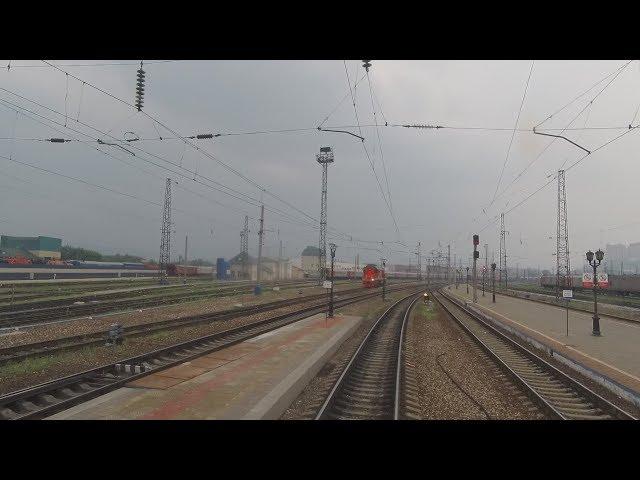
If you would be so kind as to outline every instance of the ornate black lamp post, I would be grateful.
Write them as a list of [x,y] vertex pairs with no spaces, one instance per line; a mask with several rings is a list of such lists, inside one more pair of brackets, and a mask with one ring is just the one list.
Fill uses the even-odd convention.
[[598,284],[597,275],[597,268],[601,263],[604,256],[604,252],[599,249],[595,254],[595,261],[594,258],[594,253],[589,250],[586,254],[587,260],[593,269],[593,283],[594,305],[593,325],[592,330],[592,334],[595,336],[601,336],[599,321],[599,317],[597,309],[597,288]]

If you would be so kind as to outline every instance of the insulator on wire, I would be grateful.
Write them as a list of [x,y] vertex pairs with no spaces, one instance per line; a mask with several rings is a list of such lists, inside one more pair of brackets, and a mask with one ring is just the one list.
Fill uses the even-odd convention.
[[371,65],[370,60],[362,60],[363,64],[363,66],[368,73],[368,71],[372,64]]
[[213,134],[198,134],[197,136],[196,134],[196,139],[209,139],[213,138]]
[[135,105],[140,112],[142,109],[144,97],[145,71],[142,68],[142,61],[140,68],[137,72],[136,96]]
[[52,143],[64,143],[70,141],[62,138],[52,138],[48,140]]

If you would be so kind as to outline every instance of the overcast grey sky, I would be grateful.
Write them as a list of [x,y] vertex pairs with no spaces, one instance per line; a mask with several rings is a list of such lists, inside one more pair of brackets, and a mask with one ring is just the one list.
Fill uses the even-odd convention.
[[[512,181],[553,139],[528,132],[516,132],[498,193],[510,186],[483,214],[496,189],[531,68],[531,61],[372,61],[370,79],[378,102],[375,106],[378,123],[505,128],[501,130],[413,129],[383,126],[379,130],[393,208],[401,232],[397,234],[360,141],[352,136],[314,130],[350,91],[341,61],[179,61],[144,65],[147,76],[144,110],[182,135],[310,128],[299,132],[228,136],[192,142],[312,217],[320,217],[320,168],[314,156],[325,144],[334,147],[335,163],[329,166],[328,226],[369,242],[384,240],[384,254],[394,263],[415,262],[415,256],[397,251],[413,250],[420,240],[423,253],[451,243],[453,253],[468,259],[472,234],[480,232],[480,241],[498,254],[499,212],[509,210],[551,179],[563,162],[567,168],[586,153],[564,140],[557,140],[511,185]],[[146,163],[145,159],[183,173],[187,178],[168,174],[179,182],[173,193],[175,232],[172,242],[172,259],[181,253],[188,233],[190,257],[228,257],[237,254],[244,213],[250,215],[250,254],[257,253],[258,207],[215,191],[192,180],[208,183],[204,176],[265,202],[266,256],[277,255],[277,229],[288,256],[297,256],[305,245],[316,245],[318,233],[303,214],[278,201],[179,140],[151,140],[129,144],[136,157],[117,147],[96,144],[95,138],[109,139],[74,121],[78,120],[121,139],[127,131],[144,138],[174,137],[143,114],[38,61],[11,60],[11,69],[0,70],[0,155],[97,184],[159,204],[163,203],[165,170]],[[109,251],[158,257],[162,207],[92,187],[0,158],[0,234],[61,236],[63,243]],[[636,210],[639,137],[636,130],[590,155],[566,174],[572,266],[580,268],[584,251],[609,243],[640,241],[640,215]],[[518,126],[528,130],[627,62],[620,61],[535,61]],[[505,216],[509,264],[551,267],[555,250],[557,182],[552,183]],[[539,128],[563,128],[585,107],[571,127],[628,127],[640,102],[640,62],[634,61],[590,104],[613,75]],[[64,70],[133,104],[137,65],[125,66],[63,66]],[[565,135],[592,151],[626,130],[566,130]],[[339,245],[337,258],[351,261],[359,244],[361,261],[379,259],[375,243],[354,243],[330,236]],[[365,77],[355,91],[358,116],[362,125],[374,124],[369,87]],[[362,127],[365,142],[386,193],[386,185],[375,127]],[[350,96],[331,114],[324,127],[357,124]],[[365,74],[360,60],[346,61],[352,85]],[[61,123],[55,130],[26,117],[35,113]],[[61,144],[17,139],[53,137],[84,140]],[[14,95],[10,91],[62,113],[58,115]],[[58,65],[111,62],[57,60]],[[6,101],[30,110],[17,116]],[[179,165],[174,167],[149,154],[154,154]],[[94,140],[63,127],[67,126],[92,136]],[[271,208],[287,212],[278,216]]]

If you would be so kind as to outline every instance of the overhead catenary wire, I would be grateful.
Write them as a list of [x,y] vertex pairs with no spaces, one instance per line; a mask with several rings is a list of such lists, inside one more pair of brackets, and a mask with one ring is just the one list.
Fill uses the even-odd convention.
[[[95,63],[73,64],[58,64],[59,66],[64,67],[93,67],[116,66],[128,66],[137,67],[139,63],[124,63],[115,62],[111,63]],[[15,64],[11,65],[11,61],[10,59],[9,64],[11,68],[47,68],[47,65],[39,65],[35,64],[29,65],[17,65]],[[187,60],[160,60],[158,61],[147,61],[146,63],[147,65],[154,64],[159,64],[177,62],[184,62]]]
[[600,84],[613,75],[620,72],[623,69],[631,62],[627,62],[602,78],[594,84],[591,87],[580,94],[572,100],[537,124],[534,128],[536,128],[545,123],[559,113],[574,103],[579,99],[588,93]]
[[[186,138],[181,136],[174,130],[144,111],[142,113],[173,134],[180,137],[190,146],[204,155],[208,158],[216,162],[248,183],[259,189],[259,190],[295,210],[299,213],[315,222],[319,222],[319,220],[305,212],[289,202],[285,200],[279,195],[272,192],[265,187],[256,182],[221,160],[206,150],[191,142]],[[87,85],[108,96],[130,107],[135,107],[132,104],[86,81]],[[43,60],[43,62],[65,74],[69,73],[55,65]],[[77,76],[69,74],[78,81],[85,81]]]
[[[165,169],[186,179],[191,177],[144,158],[140,157],[138,158],[157,167]],[[63,126],[62,124],[23,107],[4,100],[0,100],[11,105],[43,118],[58,125]],[[52,109],[6,89],[0,88],[2,90],[17,96],[60,115],[62,114]],[[247,201],[245,199],[233,194],[196,180],[196,182],[215,190],[243,201]],[[178,165],[159,156],[133,146],[132,148],[139,150],[174,166],[178,166]],[[72,131],[88,137],[99,143],[102,141],[81,131],[66,126],[66,128]],[[258,200],[240,192],[230,189],[230,190],[253,201],[252,205],[254,206],[259,204]],[[82,122],[77,122],[80,124],[88,127],[98,132],[103,134],[105,133],[86,123]],[[200,177],[206,179],[225,188],[229,189],[229,187],[202,176]],[[193,172],[187,169],[184,169],[187,173],[192,174]],[[109,135],[107,135],[115,140],[119,140]],[[59,129],[55,131],[61,132]],[[81,141],[76,139],[75,141]]]
[[[393,221],[397,234],[400,235],[400,234],[395,217],[383,189],[381,184],[373,162],[366,147],[364,140],[362,140],[361,143],[377,183],[379,190]],[[354,94],[351,84],[350,79],[346,65],[346,61],[343,61],[346,75],[351,96],[354,112],[360,135],[362,138],[362,132],[360,127],[360,123]]]
[[[630,61],[612,73],[613,77],[571,120],[564,128],[560,130],[560,135],[556,136],[549,142],[547,144],[538,155],[521,170],[503,190],[497,197],[498,198],[502,197],[508,190],[511,185],[515,184],[534,163],[542,157],[542,156],[551,146],[579,117],[588,107],[592,105],[595,100],[611,85],[631,62]],[[603,82],[599,82],[596,85]],[[608,78],[610,75],[605,78]]]
[[370,96],[371,100],[371,104],[373,113],[374,123],[376,127],[376,131],[378,143],[378,150],[380,154],[387,191],[387,197],[389,201],[391,212],[393,212],[393,204],[389,184],[388,175],[384,158],[384,156],[378,123],[377,120],[374,98],[373,89],[368,69],[367,68],[366,74],[369,87]]
[[[32,102],[41,107],[49,110],[60,115],[63,114],[32,100],[10,91],[6,89],[1,89],[4,91],[17,96],[22,99]],[[137,157],[144,161],[153,164],[153,165],[170,171],[184,178],[188,178],[186,176],[179,172],[173,170],[141,157]],[[247,201],[247,199],[238,197],[223,190],[220,190],[212,186],[202,182],[196,179],[196,182],[220,192],[231,196],[239,199],[243,201]],[[304,222],[300,222],[298,219],[292,218],[293,222],[287,222],[290,223],[297,223],[306,227],[311,227],[315,229],[317,228],[315,225]],[[168,161],[165,159],[156,155],[134,146],[133,148],[137,149],[150,155],[160,159],[173,165],[178,166],[172,162]],[[284,212],[280,211],[274,207],[269,207],[268,210],[278,215],[284,215],[289,218],[289,215]],[[94,137],[89,136],[84,132],[79,131],[68,126],[64,128],[66,128],[70,130],[88,137],[94,139],[94,141],[99,141]],[[51,122],[55,123],[59,125],[64,126],[60,123],[47,117],[45,117],[35,112],[25,109],[26,110]],[[84,122],[77,121],[78,123],[101,133],[105,133]],[[99,149],[95,149],[110,157],[122,162],[122,160]],[[202,176],[198,175],[201,177],[218,184],[228,189],[229,187]],[[258,202],[258,201],[245,194],[237,192],[246,197],[254,202]],[[10,104],[18,108],[24,109],[24,107],[14,104]],[[108,135],[115,140],[120,140],[113,137]],[[43,124],[43,125],[47,126],[51,128],[49,125]],[[335,228],[330,227],[331,231]],[[80,140],[75,139],[76,142]],[[5,100],[4,102],[10,103]],[[79,142],[84,143],[88,142]]]
[[[145,173],[150,174],[157,178],[159,178],[164,181],[164,178],[146,170],[140,168],[113,155],[98,148],[94,148],[99,152],[107,156],[120,162],[128,165],[138,169]],[[179,172],[174,171],[156,163],[145,159],[140,157],[137,157],[154,165],[165,169],[175,174],[184,178],[189,178]],[[39,121],[28,115],[21,113],[23,115],[27,116],[27,117],[40,123],[59,132],[62,132],[54,128]],[[73,140],[64,140],[67,141],[75,141],[79,142],[83,144],[87,144],[89,142],[83,142],[74,138]],[[86,135],[82,132],[77,131],[68,126],[64,128],[66,128],[79,133]],[[0,99],[0,106],[4,103],[11,103],[4,100]],[[209,200],[217,203],[221,205],[225,205],[221,203],[209,198]],[[63,125],[50,119],[48,120],[58,124],[62,126]],[[178,187],[186,190],[191,191],[179,185]],[[208,187],[210,188],[214,188],[206,184],[202,184]],[[233,209],[232,207],[227,206],[225,207]],[[221,191],[222,194],[227,192]],[[245,199],[239,198],[241,201]],[[242,213],[246,213],[244,210]],[[273,212],[277,214],[279,212]],[[252,205],[257,205],[256,203]]]
[[[565,169],[565,173],[567,172],[582,162],[588,157],[592,155],[596,152],[602,149],[639,127],[635,127],[626,131],[607,141],[589,153],[585,154]],[[516,204],[504,212],[505,215],[511,212],[525,203],[531,198],[555,181],[557,174],[556,172],[549,180],[529,194]],[[489,226],[497,221],[500,215],[496,215],[491,222],[483,227],[480,231],[481,232]]]
[[503,177],[504,171],[508,162],[512,145],[515,135],[515,129],[517,128],[527,93],[535,62],[536,61],[532,61],[529,74],[526,82],[524,91],[514,127],[510,140],[509,144],[505,158],[493,196],[490,203],[486,208],[488,208],[492,206],[494,202]]

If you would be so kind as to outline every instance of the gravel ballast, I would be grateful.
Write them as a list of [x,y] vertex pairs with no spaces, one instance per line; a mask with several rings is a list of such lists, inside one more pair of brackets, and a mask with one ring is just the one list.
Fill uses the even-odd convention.
[[438,306],[432,303],[429,307],[419,302],[414,310],[407,326],[405,345],[409,364],[407,368],[413,368],[419,393],[417,397],[422,419],[517,420],[544,419],[542,411],[530,401],[519,387],[514,384],[457,324]]

